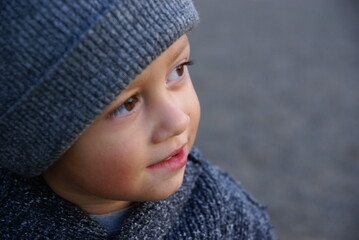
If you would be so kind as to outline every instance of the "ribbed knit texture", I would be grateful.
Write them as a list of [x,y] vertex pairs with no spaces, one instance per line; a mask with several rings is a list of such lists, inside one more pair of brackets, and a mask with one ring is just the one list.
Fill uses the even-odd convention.
[[100,225],[72,204],[60,198],[51,191],[41,177],[28,179],[14,175],[5,170],[0,170],[0,239],[7,240],[66,239],[90,240],[94,239],[136,239],[140,240],[151,239],[185,240],[197,239],[210,240],[215,239],[222,240],[226,239],[231,240],[260,240],[275,239],[270,222],[264,208],[242,189],[233,179],[206,161],[195,148],[194,148],[191,152],[186,170],[183,184],[179,191],[162,201],[137,203],[128,217],[123,223],[121,232],[113,238],[109,237]]
[[1,2],[0,15],[0,166],[22,175],[29,176],[39,175],[43,171],[63,153],[86,128],[144,68],[183,34],[192,29],[198,21],[198,16],[191,0],[6,0]]

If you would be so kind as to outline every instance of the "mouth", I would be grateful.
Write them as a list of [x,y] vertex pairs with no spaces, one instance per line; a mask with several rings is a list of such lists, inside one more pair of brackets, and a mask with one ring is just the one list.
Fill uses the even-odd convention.
[[158,169],[173,170],[177,170],[182,168],[186,165],[187,161],[187,156],[186,145],[183,145],[182,147],[176,150],[167,157],[164,159],[147,167],[147,168],[152,169]]

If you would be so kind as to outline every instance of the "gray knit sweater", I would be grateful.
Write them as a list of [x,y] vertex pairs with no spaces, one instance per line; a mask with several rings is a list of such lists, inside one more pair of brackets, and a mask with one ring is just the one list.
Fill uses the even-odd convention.
[[0,239],[4,240],[11,239],[32,239],[79,239],[83,240],[98,239],[198,239],[275,239],[269,219],[262,205],[258,203],[235,182],[232,178],[215,167],[205,160],[197,150],[193,149],[190,153],[183,184],[179,191],[164,200],[156,202],[142,202],[136,203],[128,217],[123,223],[121,231],[117,236],[110,237],[102,227],[77,207],[61,198],[52,192],[41,177],[28,179],[14,175],[0,168]]

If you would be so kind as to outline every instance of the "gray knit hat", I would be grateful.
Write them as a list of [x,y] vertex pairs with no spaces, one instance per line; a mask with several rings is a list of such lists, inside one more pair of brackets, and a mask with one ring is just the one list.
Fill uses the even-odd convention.
[[0,13],[0,167],[25,176],[37,176],[45,170],[64,153],[84,130],[144,68],[182,35],[193,28],[198,23],[198,15],[191,0],[10,0],[1,2]]

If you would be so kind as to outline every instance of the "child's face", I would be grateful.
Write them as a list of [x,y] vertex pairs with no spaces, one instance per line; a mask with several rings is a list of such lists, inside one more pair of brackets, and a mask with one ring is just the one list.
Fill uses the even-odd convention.
[[[78,205],[89,213],[100,213],[112,211],[122,207],[132,201],[160,200],[167,197],[178,189],[182,183],[187,155],[194,142],[200,116],[200,109],[197,97],[187,70],[190,52],[187,36],[184,35],[179,39],[145,69],[118,97],[88,129],[83,133],[66,153],[51,167],[44,174],[45,179],[53,190],[64,198]],[[170,157],[169,161],[163,161]]]

